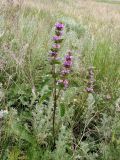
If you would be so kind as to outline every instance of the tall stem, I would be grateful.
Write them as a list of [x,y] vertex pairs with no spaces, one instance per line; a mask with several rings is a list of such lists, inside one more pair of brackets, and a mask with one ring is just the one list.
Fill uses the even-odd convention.
[[56,86],[56,69],[54,64],[53,69],[54,82],[54,86],[53,97],[54,102],[53,103],[53,149],[55,149],[56,142],[55,141],[55,119],[56,113],[57,103],[57,99]]

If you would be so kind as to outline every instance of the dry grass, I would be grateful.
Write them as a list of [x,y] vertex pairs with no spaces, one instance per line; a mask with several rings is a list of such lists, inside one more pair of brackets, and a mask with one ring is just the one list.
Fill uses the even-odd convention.
[[85,25],[87,25],[88,28],[90,32],[93,36],[97,36],[101,37],[106,36],[111,36],[113,40],[113,41],[120,40],[119,38],[120,32],[120,5],[117,4],[103,3],[98,2],[89,0],[81,0],[69,1],[68,0],[69,4],[67,2],[50,0],[42,1],[44,0],[28,0],[30,1],[24,0],[24,5],[27,6],[34,8],[34,7],[39,9],[40,10],[45,10],[51,13],[64,12],[65,14],[75,18],[78,22],[79,21]]
[[[10,124],[6,125],[9,131],[15,125],[15,129],[8,134],[5,128],[6,134],[1,138],[0,149],[0,156],[3,151],[2,157],[7,156],[12,160],[19,159],[11,155],[16,151],[16,149],[26,157],[21,159],[39,160],[37,159],[46,159],[60,160],[65,153],[64,160],[68,160],[72,158],[72,154],[75,155],[71,151],[71,134],[74,130],[74,126],[79,127],[78,122],[82,120],[79,133],[85,128],[87,134],[92,131],[98,136],[88,135],[88,139],[84,140],[76,150],[75,156],[79,155],[87,160],[95,160],[96,154],[97,154],[101,153],[97,159],[103,160],[111,158],[110,160],[119,159],[120,152],[119,151],[119,145],[118,130],[120,131],[119,120],[120,118],[114,117],[115,103],[119,111],[120,82],[119,84],[120,72],[120,5],[108,3],[97,2],[94,0],[1,0],[4,7],[0,6],[0,58],[0,78],[1,82],[0,90],[3,94],[2,99],[2,108],[8,108],[10,111],[8,119],[10,119]],[[65,105],[65,117],[60,118],[56,116],[58,127],[60,132],[58,136],[58,144],[55,153],[48,149],[52,140],[50,127],[48,120],[51,124],[52,98],[49,94],[46,96],[49,85],[51,90],[52,79],[50,73],[51,70],[48,58],[49,47],[52,45],[51,38],[53,34],[53,26],[55,22],[62,19],[65,26],[64,43],[60,52],[61,59],[69,48],[72,50],[74,58],[73,70],[72,75],[70,78],[70,86],[66,92],[61,97],[63,108]],[[87,69],[90,65],[94,66],[95,80],[95,94],[89,96],[86,92],[84,92],[87,85]],[[88,133],[86,129],[87,120],[93,126],[91,119],[92,115],[95,119],[95,127],[90,130],[88,125]],[[27,117],[27,112],[35,110],[34,119],[31,115]],[[21,127],[20,128],[15,124],[21,122],[20,125],[23,126],[23,132],[26,134],[21,134]],[[90,143],[92,143],[95,147],[95,151],[93,154],[93,148]],[[20,115],[16,116],[17,110],[21,112]],[[70,148],[70,155],[65,150]],[[11,108],[15,108],[15,115]],[[113,154],[111,148],[113,143],[113,149],[114,153]],[[81,146],[86,144],[89,148]],[[22,115],[24,108],[26,113]],[[4,152],[3,146],[7,146]],[[99,147],[99,153],[95,146]],[[91,155],[95,156],[94,158],[90,158]],[[41,112],[42,107],[44,107],[43,112]],[[10,138],[11,143],[7,143]],[[25,122],[31,122],[30,125]],[[62,136],[66,138],[62,140]],[[95,112],[95,118],[93,115]],[[66,129],[64,130],[64,124]],[[27,132],[24,132],[24,128]]]

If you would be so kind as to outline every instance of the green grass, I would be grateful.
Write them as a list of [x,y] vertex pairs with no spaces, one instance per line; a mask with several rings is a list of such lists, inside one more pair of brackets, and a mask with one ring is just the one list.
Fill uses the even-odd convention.
[[[118,160],[120,155],[120,140],[119,136],[120,132],[120,117],[119,113],[120,107],[120,46],[119,28],[120,24],[119,13],[119,9],[113,5],[109,5],[101,3],[89,2],[72,1],[65,0],[57,1],[53,0],[41,1],[36,0],[35,2],[31,0],[22,6],[2,5],[0,15],[0,110],[8,110],[8,114],[0,119],[0,160],[70,160],[74,159],[89,160]],[[72,49],[74,61],[71,75],[69,77],[70,84],[68,89],[62,92],[58,101],[58,105],[56,113],[56,149],[52,151],[52,120],[53,102],[52,91],[51,66],[48,59],[48,53],[52,44],[51,38],[54,34],[54,25],[56,21],[61,21],[65,24],[64,41],[60,53],[60,57],[63,58],[67,50]],[[94,87],[95,94],[89,94],[85,91],[88,81],[88,67],[94,66],[94,76],[95,80]]]

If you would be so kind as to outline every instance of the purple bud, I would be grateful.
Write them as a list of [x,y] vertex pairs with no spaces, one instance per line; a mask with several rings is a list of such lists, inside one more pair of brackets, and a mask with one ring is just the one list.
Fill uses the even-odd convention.
[[70,61],[65,61],[64,64],[65,69],[66,68],[70,68],[72,64],[72,62]]
[[67,61],[71,61],[72,60],[72,56],[68,54],[68,56],[67,54],[65,58],[66,60]]
[[61,71],[62,76],[63,75],[66,75],[70,73],[70,70],[65,70],[65,69]]
[[61,40],[61,36],[54,36],[53,39],[54,41],[58,41]]
[[49,52],[50,55],[56,57],[58,53],[54,51]]

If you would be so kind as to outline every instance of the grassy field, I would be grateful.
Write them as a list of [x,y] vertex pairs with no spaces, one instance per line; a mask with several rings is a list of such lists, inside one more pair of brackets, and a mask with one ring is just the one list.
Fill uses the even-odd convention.
[[102,2],[115,4],[120,4],[120,0],[97,0],[97,2]]
[[[13,0],[0,0],[0,89],[0,160],[119,160],[120,154],[120,4],[113,1],[73,0]],[[56,22],[61,22],[65,25],[63,39],[59,55],[62,61],[66,53],[71,50],[73,58],[73,62],[71,74],[67,78],[69,81],[69,86],[66,90],[58,87],[55,91],[59,93],[55,116],[55,127],[53,130],[54,105],[55,85],[54,80],[57,76],[61,79],[60,75],[53,75],[52,70],[55,65],[59,71],[61,64],[57,63],[51,66],[49,58],[49,52],[53,43],[51,40],[54,34],[55,28],[54,26]],[[86,89],[90,83],[92,83],[94,92],[90,92]],[[92,73],[93,82],[91,82],[91,75]]]

